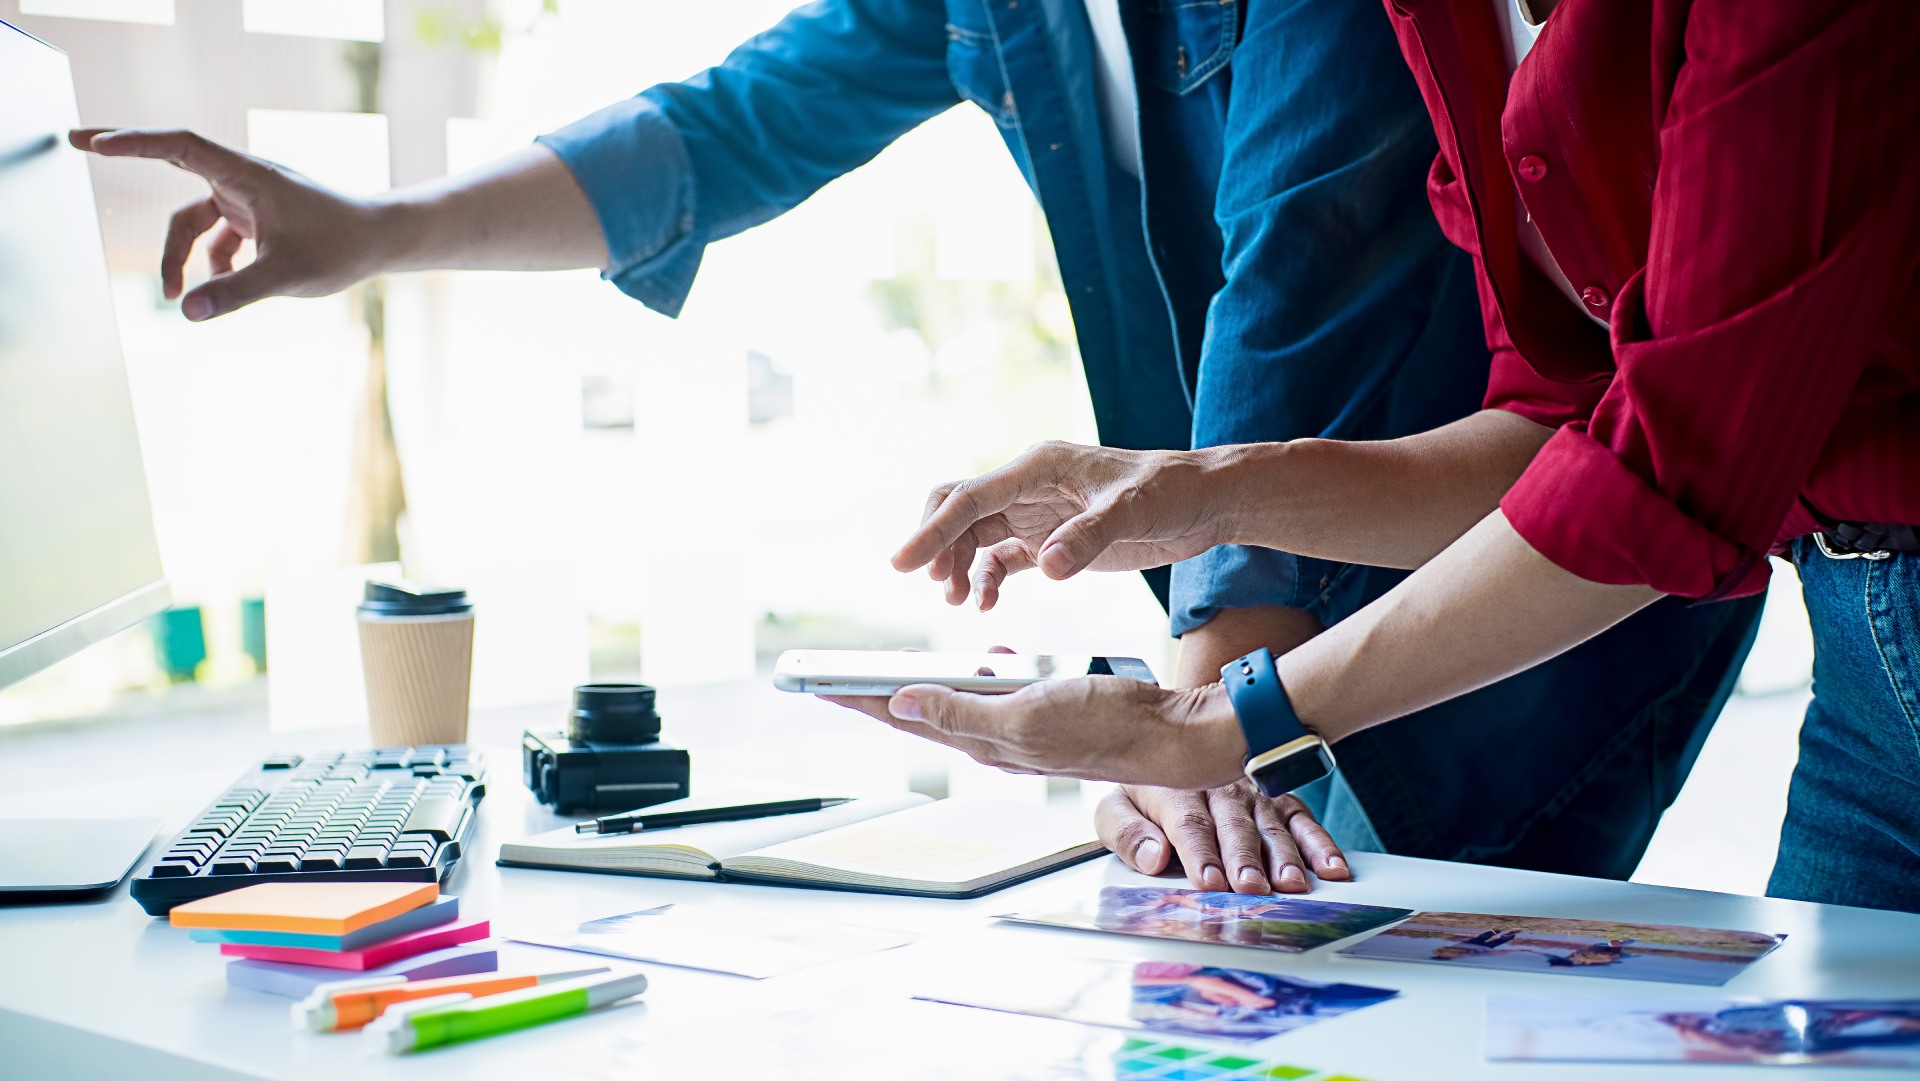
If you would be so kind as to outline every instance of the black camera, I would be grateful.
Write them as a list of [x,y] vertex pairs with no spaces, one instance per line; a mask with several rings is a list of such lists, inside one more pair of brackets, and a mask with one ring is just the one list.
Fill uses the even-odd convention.
[[561,812],[626,811],[688,796],[690,763],[687,751],[659,740],[660,719],[655,707],[655,689],[641,683],[601,683],[578,686],[574,692],[574,705],[567,730],[523,733],[523,769],[525,783],[538,800]]

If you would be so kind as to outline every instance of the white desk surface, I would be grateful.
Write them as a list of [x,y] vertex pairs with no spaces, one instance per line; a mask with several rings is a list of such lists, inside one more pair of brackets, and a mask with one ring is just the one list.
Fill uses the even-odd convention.
[[[462,897],[463,914],[488,915],[499,929],[536,922],[565,924],[669,902],[722,908],[750,920],[802,916],[907,930],[920,937],[910,946],[763,980],[645,966],[653,983],[640,1004],[423,1055],[391,1059],[352,1035],[315,1035],[290,1029],[287,999],[227,989],[217,951],[142,913],[121,888],[101,901],[0,908],[0,1079],[180,1078],[566,1078],[1070,1076],[1041,1068],[1048,1049],[1089,1032],[1071,1024],[906,1000],[945,969],[992,967],[1017,982],[1019,968],[1061,955],[1125,960],[1184,959],[1400,989],[1400,998],[1254,1045],[1260,1056],[1369,1079],[1630,1077],[1643,1080],[1826,1076],[1865,1080],[1906,1075],[1884,1069],[1486,1064],[1480,1054],[1485,995],[1920,997],[1920,916],[1362,854],[1354,858],[1357,882],[1319,885],[1315,896],[1402,907],[1595,918],[1786,932],[1786,944],[1720,989],[1461,969],[1337,958],[1331,948],[1298,955],[1001,925],[992,914],[1086,899],[1104,884],[1147,881],[1108,857],[976,900],[959,902],[499,868],[491,861],[499,842],[557,823],[518,784],[518,759],[496,751],[478,833],[448,889]],[[274,740],[263,733],[194,749],[196,768],[116,790],[178,826]],[[92,737],[78,730],[0,752],[58,762]],[[585,956],[507,945],[503,961],[543,967],[579,967]],[[475,739],[510,748],[500,729],[524,723],[517,714],[476,726]],[[0,813],[68,810],[27,795],[0,799]],[[990,1074],[971,1066],[985,1048],[1002,1057]],[[843,1037],[870,1025],[872,1044]],[[102,797],[102,814],[133,809]],[[293,745],[327,746],[323,732]]]

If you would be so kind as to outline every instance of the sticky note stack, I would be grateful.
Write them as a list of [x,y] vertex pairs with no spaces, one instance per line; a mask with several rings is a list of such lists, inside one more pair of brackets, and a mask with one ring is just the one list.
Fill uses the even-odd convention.
[[222,955],[234,958],[226,967],[229,985],[300,999],[325,984],[370,976],[400,976],[412,980],[497,971],[498,952],[485,942],[491,930],[486,920],[460,921],[457,898],[439,895],[437,885],[402,882],[263,883],[177,906],[169,913],[172,926],[186,928],[194,940],[219,944]]

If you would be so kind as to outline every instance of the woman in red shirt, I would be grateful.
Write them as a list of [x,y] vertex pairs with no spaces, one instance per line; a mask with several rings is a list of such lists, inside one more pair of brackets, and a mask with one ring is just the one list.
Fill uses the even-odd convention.
[[[1764,589],[1770,550],[1797,560],[1816,628],[1816,681],[1771,893],[1920,912],[1920,326],[1920,78],[1920,8],[1893,0],[1567,0],[1526,10],[1518,0],[1389,0],[1389,11],[1441,142],[1428,192],[1446,234],[1473,255],[1495,372],[1484,412],[1424,435],[1380,443],[1296,442],[1158,454],[1046,444],[994,473],[937,489],[927,519],[894,560],[902,570],[922,566],[990,607],[1005,575],[1039,565],[1049,577],[1174,562],[1222,542],[1419,570],[1377,603],[1274,662],[1299,720],[1329,741],[1504,677],[1575,645],[1667,593],[1708,602]],[[1096,676],[989,699],[926,687],[904,691],[874,715],[1010,768],[1195,788],[1231,780],[1248,748],[1222,687],[1166,692]]]

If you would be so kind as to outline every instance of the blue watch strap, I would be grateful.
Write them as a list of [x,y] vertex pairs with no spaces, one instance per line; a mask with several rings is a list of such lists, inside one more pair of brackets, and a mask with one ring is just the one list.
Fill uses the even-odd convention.
[[1310,734],[1298,718],[1278,677],[1270,650],[1262,647],[1222,667],[1221,675],[1247,744],[1247,760]]

